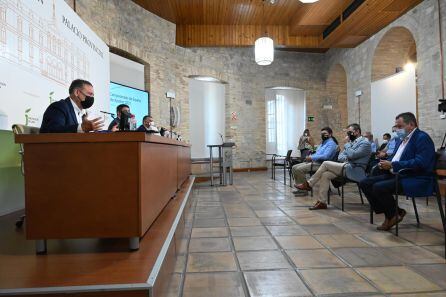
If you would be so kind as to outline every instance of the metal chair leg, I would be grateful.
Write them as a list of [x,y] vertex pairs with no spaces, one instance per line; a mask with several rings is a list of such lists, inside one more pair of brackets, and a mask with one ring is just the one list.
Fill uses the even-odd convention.
[[418,213],[416,204],[415,199],[414,197],[410,197],[412,198],[412,201],[414,209],[415,215],[416,215],[417,225],[418,229],[420,226],[420,222]]
[[139,249],[140,243],[140,238],[138,237],[130,237],[129,240],[129,248],[131,251],[135,251]]
[[342,211],[344,212],[344,185],[342,185],[341,188],[341,204],[342,202],[341,207]]
[[373,224],[374,223],[373,210],[371,204],[370,206],[370,224]]
[[283,168],[285,169],[283,169],[284,179],[284,185],[286,185],[286,174],[287,176],[286,172],[286,168],[285,163]]
[[436,198],[438,205],[443,226],[444,233],[445,239],[444,243],[445,251],[445,260],[446,258],[446,221],[445,216],[446,206],[446,198],[444,207],[445,209],[443,209],[442,200],[439,188],[438,181],[435,184],[435,188]]
[[[398,209],[399,211],[398,202],[398,195],[397,193],[396,196],[395,202],[396,208],[396,214],[395,212],[396,220],[396,236],[398,236],[399,230],[399,223],[398,225],[399,216]],[[398,191],[396,192],[398,193]]]
[[47,241],[44,239],[40,239],[42,240],[36,240],[35,243],[36,250],[36,254],[41,255],[46,254],[47,252]]
[[364,205],[364,202],[362,192],[359,186],[359,184],[357,184],[358,189],[362,205]]
[[339,187],[337,188],[338,194],[340,197],[341,195],[340,188]]
[[429,197],[426,197],[426,206],[428,206],[429,202],[429,198],[428,200]]
[[327,193],[327,204],[330,205],[331,191],[330,187]]

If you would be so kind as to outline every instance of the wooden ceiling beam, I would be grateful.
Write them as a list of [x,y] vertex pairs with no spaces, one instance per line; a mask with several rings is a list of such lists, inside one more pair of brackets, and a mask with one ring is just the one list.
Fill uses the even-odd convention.
[[271,25],[267,26],[255,25],[177,25],[176,38],[176,44],[185,47],[240,47],[253,46],[256,39],[268,32],[267,35],[274,40],[275,46],[279,47],[302,48],[319,48],[319,36],[290,36],[289,26],[281,26]]
[[[423,1],[424,0],[405,0],[406,6],[404,11],[393,10],[387,9],[392,6],[396,0],[367,0],[346,20],[341,22],[341,25],[332,32],[327,38],[323,39],[321,37],[320,46],[326,48],[341,47],[346,47],[345,40],[364,40],[363,36],[375,34],[393,20],[396,19],[405,12]],[[359,43],[354,43],[350,46],[355,46]]]
[[341,12],[354,0],[321,0],[313,4],[308,5],[308,4],[303,5],[301,9],[293,17],[292,21],[290,22],[291,32],[292,35],[301,35],[306,33],[308,31],[304,28],[315,27],[323,27],[322,30],[314,30],[311,32],[317,32],[317,34],[322,34],[323,30],[336,18],[343,13]]
[[147,10],[175,23],[177,27],[176,37],[178,45],[187,47],[232,46],[252,46],[257,38],[263,35],[266,30],[274,40],[277,46],[290,49],[313,49],[318,50],[339,47],[355,47],[424,0],[366,0],[326,38],[322,37],[324,30],[355,0],[321,0],[312,4],[303,4],[297,0],[279,0],[273,5],[261,0],[132,0]]

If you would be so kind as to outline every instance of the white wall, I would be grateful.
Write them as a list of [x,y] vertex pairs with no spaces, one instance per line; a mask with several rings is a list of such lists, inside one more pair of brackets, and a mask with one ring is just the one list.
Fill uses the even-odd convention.
[[[274,154],[285,155],[289,149],[293,150],[293,156],[298,156],[299,154],[297,149],[299,137],[301,136],[305,128],[306,111],[305,100],[305,91],[293,88],[283,88],[278,87],[266,89],[265,96],[266,102],[276,100],[276,95],[283,95],[285,100],[283,106],[276,105],[276,115],[283,114],[283,125],[279,124],[280,120],[276,117],[276,129],[277,137],[276,141],[281,138],[285,140],[285,142],[281,144],[276,142],[269,142],[268,137],[266,137],[266,154]],[[268,134],[268,122],[266,128]]]
[[110,53],[110,80],[117,83],[132,87],[143,90],[145,89],[144,78],[144,65],[133,61],[112,53]]
[[415,68],[410,68],[408,69],[378,81],[372,82],[371,89],[371,129],[375,139],[377,138],[381,140],[381,136],[385,133],[391,133],[391,128],[395,122],[395,118],[399,113],[406,112],[411,112],[416,114],[416,87]]
[[209,150],[206,145],[215,144],[221,144],[221,138],[219,134],[225,135],[225,85],[220,83],[199,81],[194,79],[190,79],[189,84],[190,127],[191,155],[192,158],[204,158],[209,157]]

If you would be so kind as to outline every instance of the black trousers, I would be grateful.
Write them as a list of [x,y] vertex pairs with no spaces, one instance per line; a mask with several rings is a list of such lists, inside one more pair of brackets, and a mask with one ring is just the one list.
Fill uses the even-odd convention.
[[[395,175],[385,171],[376,172],[378,175],[368,177],[361,181],[359,185],[366,197],[373,210],[378,214],[383,213],[389,219],[394,217],[396,213],[396,204],[395,200],[393,196],[396,191]],[[398,187],[400,193],[402,192],[402,188],[401,183]]]

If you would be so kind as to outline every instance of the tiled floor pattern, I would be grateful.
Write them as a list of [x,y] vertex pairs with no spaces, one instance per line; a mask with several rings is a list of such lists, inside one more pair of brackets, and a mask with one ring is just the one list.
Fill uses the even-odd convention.
[[400,226],[400,236],[396,237],[392,233],[376,231],[376,224],[383,220],[382,216],[375,216],[375,225],[369,224],[368,205],[361,205],[356,187],[346,187],[346,198],[345,213],[332,206],[341,204],[338,195],[332,195],[332,205],[328,210],[312,211],[307,210],[313,201],[311,197],[293,197],[290,186],[285,186],[278,180],[274,181],[265,173],[240,173],[235,175],[234,186],[212,187],[201,184],[194,186],[191,207],[186,216],[186,236],[177,242],[177,249],[180,253],[176,266],[176,274],[171,287],[171,296],[197,297],[250,296],[254,297],[307,296],[446,296],[446,262],[444,258],[444,236],[435,199],[431,198],[427,207],[424,199],[417,201],[422,225],[417,229],[411,202],[401,198],[401,204],[409,213]]

